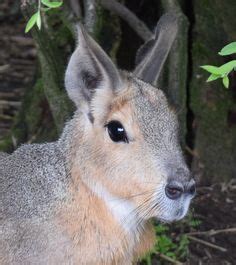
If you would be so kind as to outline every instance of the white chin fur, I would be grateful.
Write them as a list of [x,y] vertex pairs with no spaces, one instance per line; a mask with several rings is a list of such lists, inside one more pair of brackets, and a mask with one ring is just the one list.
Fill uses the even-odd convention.
[[160,208],[157,212],[156,218],[160,221],[163,222],[167,222],[167,223],[180,220],[185,217],[188,211],[191,199],[191,197],[189,196],[185,196],[177,200],[173,200],[169,199],[166,197],[162,202],[163,205]]

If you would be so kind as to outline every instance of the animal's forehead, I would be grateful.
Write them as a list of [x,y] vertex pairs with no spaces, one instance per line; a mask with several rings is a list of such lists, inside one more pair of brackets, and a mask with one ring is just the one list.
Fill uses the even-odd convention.
[[136,92],[134,97],[132,97],[131,102],[134,112],[134,116],[145,139],[152,144],[156,143],[158,141],[165,141],[170,138],[177,136],[177,132],[178,128],[177,120],[175,112],[171,109],[166,98],[166,97],[162,91],[147,84],[138,80],[135,85]]

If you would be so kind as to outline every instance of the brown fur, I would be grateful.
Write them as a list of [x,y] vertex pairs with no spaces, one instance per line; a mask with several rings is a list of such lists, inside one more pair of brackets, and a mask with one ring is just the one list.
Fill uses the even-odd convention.
[[[82,264],[90,264],[131,264],[134,255],[137,259],[147,253],[152,248],[155,241],[155,236],[152,225],[148,224],[144,228],[143,232],[140,236],[140,240],[133,245],[129,243],[135,241],[121,229],[122,228],[108,211],[103,201],[92,193],[83,183],[79,183],[80,193],[72,186],[71,197],[71,201],[66,202],[62,207],[62,211],[58,215],[56,222],[71,243],[71,254],[75,263]],[[72,175],[76,178],[78,182],[79,176],[77,172],[73,172]]]
[[[152,225],[147,223],[139,235],[139,241],[132,235],[127,234],[108,209],[103,200],[93,193],[82,175],[80,166],[81,154],[76,152],[81,149],[81,145],[86,145],[95,138],[97,138],[89,148],[93,148],[89,152],[96,154],[103,142],[103,138],[97,137],[103,133],[103,127],[96,125],[111,120],[120,120],[128,129],[130,128],[135,137],[142,137],[133,116],[133,106],[131,103],[132,94],[130,92],[118,96],[113,100],[108,113],[103,113],[104,117],[98,112],[94,112],[95,118],[94,130],[93,133],[84,135],[77,134],[73,141],[71,149],[71,160],[72,161],[70,192],[71,199],[65,202],[58,214],[57,223],[64,232],[71,243],[71,255],[82,264],[87,264],[92,262],[91,257],[94,257],[94,264],[99,261],[99,264],[130,264],[134,256],[137,258],[141,256],[152,248],[155,241],[155,235],[153,231]],[[131,177],[128,185],[111,185],[112,183],[107,180],[108,176],[104,169],[93,166],[97,159],[92,157],[88,160],[83,160],[83,166],[86,169],[88,176],[93,176],[92,181],[98,182],[112,194],[118,198],[129,198],[132,194],[145,193],[148,189],[148,185],[144,186]],[[117,153],[119,146],[107,143],[104,148],[103,159],[106,160],[106,152],[110,154]],[[134,202],[138,205],[147,198],[144,196],[139,198],[135,198]],[[119,158],[115,156],[112,160],[119,162]],[[136,153],[135,146],[133,152]],[[129,189],[132,185],[132,191]],[[78,127],[80,123],[78,120]],[[81,260],[83,256],[83,263]]]

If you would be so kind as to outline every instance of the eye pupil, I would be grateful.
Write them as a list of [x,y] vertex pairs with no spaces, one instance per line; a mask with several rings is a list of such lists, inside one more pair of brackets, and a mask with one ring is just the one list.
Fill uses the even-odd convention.
[[127,136],[125,130],[122,125],[119,121],[110,121],[106,126],[108,130],[108,133],[112,141],[117,142],[124,142],[128,143],[128,141]]

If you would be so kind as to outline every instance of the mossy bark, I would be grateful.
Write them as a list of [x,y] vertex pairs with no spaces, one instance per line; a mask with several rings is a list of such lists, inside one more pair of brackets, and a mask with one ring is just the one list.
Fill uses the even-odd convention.
[[203,182],[225,181],[236,176],[236,122],[232,117],[236,116],[235,77],[231,77],[231,85],[229,90],[225,89],[220,81],[206,83],[208,74],[198,67],[207,64],[220,65],[232,59],[231,57],[223,58],[217,55],[221,48],[228,43],[236,40],[236,6],[234,0],[223,1],[213,0],[199,0],[193,2],[195,18],[195,25],[193,31],[193,41],[192,56],[193,68],[190,92],[190,104],[195,116],[194,124],[195,136],[195,148],[196,154],[193,165],[195,170],[202,176],[204,176]]
[[13,126],[10,134],[0,142],[0,150],[4,151],[9,152],[13,151],[19,144],[27,142],[30,143],[34,142],[38,142],[51,141],[55,139],[57,135],[56,127],[46,98],[44,92],[42,79],[38,79],[33,87],[28,87],[26,90],[25,95],[22,102],[22,106],[20,110],[17,114],[15,118]]
[[94,30],[92,34],[93,36],[100,45],[104,50],[112,59],[116,64],[116,57],[119,46],[120,46],[121,36],[120,22],[118,17],[116,15],[112,14],[111,13],[100,6],[97,6],[97,18],[96,23],[94,26]]
[[[64,78],[65,68],[68,62],[68,58],[75,48],[76,31],[73,24],[74,21],[68,20],[68,6],[65,4],[63,9],[52,11],[49,16],[43,16],[43,24],[40,32],[35,26],[31,31],[36,44],[38,55],[40,68],[36,82],[34,86],[27,89],[26,90],[21,109],[17,115],[10,135],[0,142],[0,150],[11,152],[20,144],[24,142],[37,142],[50,141],[56,139],[61,132],[65,123],[72,115],[74,108],[73,103],[69,100],[64,87]],[[121,36],[119,19],[114,15],[103,9],[98,4],[96,12],[96,17],[91,34],[96,38],[99,43],[112,58],[115,62],[117,50],[119,46]],[[36,8],[35,2],[29,0],[23,10],[25,17],[28,18],[35,12]]]
[[[62,22],[54,34],[51,28],[53,21],[52,19],[58,19],[61,23],[60,18],[56,18],[52,17],[51,22],[43,25],[41,30],[33,29],[32,34],[37,46],[39,61],[40,61],[44,92],[51,110],[52,115],[59,135],[60,134],[64,126],[65,121],[71,116],[73,108],[64,88],[64,84],[65,60],[65,52],[59,48],[61,43],[61,40],[57,38],[57,31],[61,31],[64,26]],[[68,33],[70,29],[66,29]]]

